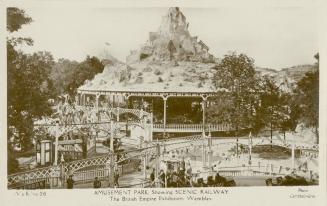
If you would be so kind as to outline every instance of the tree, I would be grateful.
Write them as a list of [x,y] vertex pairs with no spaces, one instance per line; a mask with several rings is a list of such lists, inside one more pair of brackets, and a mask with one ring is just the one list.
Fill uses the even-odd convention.
[[295,102],[294,94],[292,93],[282,93],[280,98],[281,98],[282,105],[286,105],[284,106],[288,109],[283,111],[287,113],[284,115],[284,119],[281,119],[280,124],[280,128],[282,131],[284,135],[284,141],[286,137],[286,131],[293,131],[295,130],[299,120],[300,114],[300,109],[296,101]]
[[283,93],[272,78],[266,76],[263,80],[263,85],[260,100],[261,98],[261,103],[259,108],[258,106],[258,111],[259,117],[258,121],[261,121],[261,125],[268,127],[270,130],[271,144],[272,142],[273,130],[281,129],[284,130],[284,133],[289,126],[290,114],[290,108],[288,104],[289,103],[286,95],[283,94]]
[[[318,144],[319,140],[319,70],[317,70],[313,72],[307,72],[303,78],[297,82],[297,88],[295,89],[296,101],[298,102],[301,112],[301,119],[305,124],[307,126],[312,127],[315,129],[316,141]],[[317,59],[318,61],[319,57],[319,55]]]
[[[236,131],[236,136],[240,129],[249,128],[253,127],[253,125],[255,114],[255,108],[258,103],[258,81],[254,66],[254,60],[243,54],[230,53],[232,54],[225,55],[221,62],[214,67],[216,71],[213,81],[218,93],[214,106],[213,106],[207,111],[212,114],[208,121],[213,122],[223,122],[230,123]],[[221,88],[227,89],[227,92],[221,92]]]
[[[25,54],[21,51],[16,51],[15,46],[24,43],[30,45],[34,42],[29,38],[13,38],[7,38],[7,74],[8,82],[7,86],[8,94],[7,106],[8,114],[8,128],[11,126],[18,130],[19,141],[22,145],[22,150],[27,150],[31,148],[31,139],[33,132],[33,119],[50,114],[51,110],[48,100],[52,95],[53,84],[49,77],[50,72],[53,64],[53,58],[51,54],[47,52],[40,52],[32,54]],[[7,11],[8,23],[7,28],[9,32],[16,31],[22,27],[22,25],[30,23],[32,21],[30,17],[26,16],[25,11],[15,8],[9,8]]]
[[58,95],[64,94],[68,92],[67,88],[69,88],[69,85],[74,81],[75,75],[77,72],[77,68],[79,64],[79,62],[61,58],[54,65],[52,69],[50,74],[52,81],[53,81],[56,93]]
[[17,31],[22,28],[23,25],[28,24],[32,22],[32,18],[26,15],[24,10],[19,9],[14,7],[8,7],[7,10],[7,29],[9,32],[13,32]]
[[85,80],[89,80],[93,79],[96,74],[103,72],[104,66],[101,62],[97,57],[93,57],[87,56],[85,60],[82,62],[71,61],[66,59],[59,59],[57,63],[53,67],[51,74],[51,78],[54,83],[56,90],[57,95],[64,94],[68,94],[74,96],[77,92],[77,88],[84,84]]

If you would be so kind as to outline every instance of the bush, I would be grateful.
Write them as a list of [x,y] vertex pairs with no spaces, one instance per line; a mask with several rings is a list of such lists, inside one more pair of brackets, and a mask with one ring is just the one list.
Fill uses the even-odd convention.
[[156,69],[154,73],[156,75],[161,75],[162,73],[160,70]]
[[141,53],[140,56],[140,60],[142,60],[150,56],[147,54]]
[[139,84],[142,83],[143,83],[143,78],[140,76],[138,76],[135,81],[135,83]]
[[158,79],[158,82],[163,82],[163,80],[160,76]]
[[150,67],[146,67],[142,70],[145,72],[151,72],[152,70],[152,68]]

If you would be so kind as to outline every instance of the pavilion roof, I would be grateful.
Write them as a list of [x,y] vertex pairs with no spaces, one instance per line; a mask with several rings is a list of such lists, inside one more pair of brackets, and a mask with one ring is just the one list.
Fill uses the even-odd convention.
[[182,92],[205,93],[211,93],[217,91],[212,83],[212,79],[215,71],[213,68],[214,64],[208,64],[197,62],[178,62],[177,64],[170,62],[155,62],[144,61],[127,65],[121,63],[114,65],[106,66],[103,72],[96,75],[94,79],[85,83],[79,90],[98,91],[109,91],[132,92]]

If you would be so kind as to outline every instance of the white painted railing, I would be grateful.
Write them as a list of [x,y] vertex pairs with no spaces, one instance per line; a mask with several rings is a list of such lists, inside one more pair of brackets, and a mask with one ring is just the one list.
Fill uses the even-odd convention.
[[[170,132],[202,132],[203,130],[203,125],[201,124],[166,124],[166,127],[164,127],[164,124],[154,124],[153,126],[154,132],[165,132],[163,131]],[[205,125],[205,130],[214,131],[229,131],[231,128],[229,124],[217,124],[213,125],[211,124],[207,124],[209,125]]]
[[107,169],[94,169],[96,170],[79,171],[75,172],[73,175],[74,180],[78,182],[82,182],[91,181],[95,179],[95,177],[98,177],[99,179],[103,179],[108,177],[109,175],[109,170]]
[[[294,144],[295,149],[302,150],[309,150],[313,152],[318,152],[319,150],[319,145],[317,144],[312,144],[301,142],[295,141]],[[292,148],[293,141],[287,140],[285,141],[281,139],[275,139],[272,141],[272,145],[277,146],[278,146],[290,149]],[[259,139],[254,142],[253,146],[268,145],[270,145],[270,139]]]

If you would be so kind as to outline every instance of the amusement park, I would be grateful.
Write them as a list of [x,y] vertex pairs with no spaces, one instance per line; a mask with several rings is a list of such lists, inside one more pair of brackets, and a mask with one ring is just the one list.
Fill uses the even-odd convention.
[[[244,54],[230,53],[221,58],[217,58],[209,52],[209,46],[197,36],[190,36],[189,23],[179,7],[171,7],[164,12],[158,32],[149,32],[147,41],[137,49],[130,52],[124,63],[108,55],[106,61],[101,61],[104,67],[90,78],[85,78],[78,84],[73,83],[67,86],[68,90],[44,101],[35,101],[34,105],[49,104],[51,109],[46,114],[31,117],[29,139],[32,145],[26,155],[16,159],[18,169],[8,172],[7,181],[7,189],[66,189],[99,188],[160,188],[219,187],[319,185],[319,144],[318,119],[314,112],[319,111],[319,90],[309,91],[311,95],[301,96],[308,81],[317,77],[317,64],[289,72],[277,72],[270,74],[268,70],[255,68],[253,59]],[[8,152],[21,153],[21,136],[29,136],[20,131],[24,117],[10,121],[24,112],[20,105],[13,106],[15,91],[8,88],[8,99],[13,94],[13,100],[8,100]],[[319,87],[319,81],[313,80],[313,84]],[[7,78],[17,78],[14,74]],[[319,53],[315,57],[319,61]],[[89,58],[88,62],[96,62]],[[59,84],[50,84],[54,87]]]

